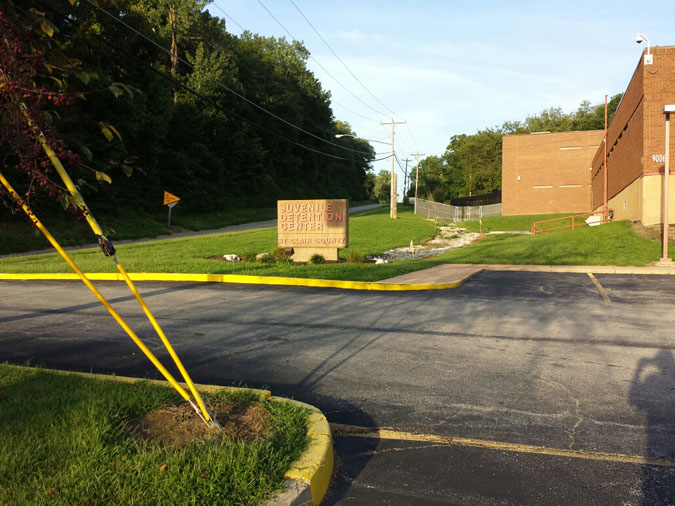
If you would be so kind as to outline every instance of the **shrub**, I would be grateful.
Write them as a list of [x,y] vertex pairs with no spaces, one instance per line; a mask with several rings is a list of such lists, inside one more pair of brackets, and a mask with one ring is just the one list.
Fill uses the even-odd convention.
[[273,250],[270,254],[270,255],[279,260],[283,259],[288,258],[288,256],[285,249],[281,247],[277,247],[277,248]]
[[277,258],[276,258],[271,254],[266,254],[258,259],[258,261],[262,264],[267,265],[271,265],[277,263]]
[[256,252],[252,251],[247,251],[241,255],[241,258],[243,262],[255,262],[256,260]]
[[348,250],[345,257],[347,262],[350,263],[364,263],[365,259],[365,257],[360,251],[356,250],[350,250],[352,249]]
[[326,262],[325,258],[321,255],[319,254],[315,254],[310,257],[310,258],[308,262],[309,264],[316,265],[321,264],[325,264]]

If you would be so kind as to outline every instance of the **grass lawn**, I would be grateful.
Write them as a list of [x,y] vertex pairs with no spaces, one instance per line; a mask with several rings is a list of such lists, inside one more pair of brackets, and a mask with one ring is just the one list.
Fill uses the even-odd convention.
[[439,256],[439,260],[452,263],[521,264],[544,265],[592,265],[643,266],[660,258],[661,248],[659,243],[639,236],[632,231],[631,223],[627,221],[619,221],[600,226],[561,230],[538,235],[534,237],[529,235],[489,235],[480,241],[460,249],[451,251]]
[[[167,224],[168,212],[165,208],[155,213],[122,211],[115,214],[94,213],[107,236],[111,240],[133,239],[160,236],[168,233]],[[186,214],[179,205],[173,209],[171,225],[194,231],[214,229],[245,223],[275,219],[277,211],[275,207],[264,207],[260,208],[240,207],[215,212]],[[0,217],[0,254],[17,253],[33,250],[46,249],[51,246],[37,229],[32,229],[28,219],[13,219],[3,223]],[[38,212],[38,216],[63,246],[71,246],[89,244],[96,242],[88,225],[83,220],[79,221],[65,213],[58,215],[43,215]],[[374,203],[369,201],[352,201],[349,207],[355,207]]]
[[[442,263],[438,260],[404,261],[381,265],[348,263],[313,265],[266,264],[245,262],[234,263],[212,260],[208,258],[233,253],[242,256],[248,252],[258,253],[273,250],[276,246],[277,228],[268,228],[238,232],[134,244],[118,245],[118,258],[129,272],[158,272],[236,274],[372,281],[385,279]],[[339,251],[343,259],[352,248],[365,255],[378,254],[392,248],[408,245],[412,239],[417,245],[421,240],[434,236],[434,223],[413,214],[411,207],[400,207],[397,220],[390,220],[388,207],[376,209],[364,216],[350,218],[349,248]],[[70,272],[69,268],[57,253],[43,255],[14,257],[0,260],[0,272],[12,273],[49,272]],[[69,253],[84,272],[116,272],[114,264],[97,249],[89,249]]]
[[[315,265],[271,264],[248,262],[231,263],[208,258],[234,253],[244,257],[247,252],[259,253],[273,250],[276,245],[276,228],[271,228],[118,246],[118,257],[129,272],[146,272],[234,274],[363,281],[378,281],[445,263],[530,264],[537,265],[624,265],[643,266],[659,259],[661,250],[659,242],[641,237],[632,230],[630,222],[614,222],[606,225],[556,231],[537,235],[488,235],[478,242],[431,259],[398,261],[383,265],[348,263]],[[406,246],[413,240],[416,244],[434,235],[434,223],[413,214],[411,208],[400,207],[398,220],[389,220],[387,206],[350,218],[350,248],[340,250],[340,257],[344,259],[352,248],[365,255],[374,255],[395,247]],[[40,273],[71,272],[57,253],[0,259],[0,273]],[[85,272],[115,272],[114,265],[95,248],[70,253]],[[484,227],[509,231],[527,229],[533,220],[548,219],[551,215],[484,218]],[[478,220],[463,223],[471,230],[476,229]]]
[[[530,231],[533,222],[547,220],[569,216],[570,212],[563,214],[547,214],[531,215],[509,216],[495,216],[482,218],[483,232],[498,231]],[[457,223],[459,227],[467,228],[469,232],[481,232],[480,227],[480,221],[477,219]],[[550,226],[562,226],[571,225],[571,219],[567,220],[562,220]],[[575,219],[575,224],[579,221]],[[545,226],[543,228],[550,228]]]
[[268,436],[247,440],[226,437],[190,443],[182,448],[168,448],[151,440],[134,437],[129,430],[133,418],[182,400],[171,388],[146,382],[130,383],[93,379],[0,363],[0,504],[16,505],[65,504],[132,504],[137,505],[178,504],[218,504],[229,505],[258,504],[282,488],[284,472],[307,446],[307,411],[291,404],[259,400],[253,395],[212,394],[207,402],[212,403],[226,401],[234,405],[257,403],[267,412]]

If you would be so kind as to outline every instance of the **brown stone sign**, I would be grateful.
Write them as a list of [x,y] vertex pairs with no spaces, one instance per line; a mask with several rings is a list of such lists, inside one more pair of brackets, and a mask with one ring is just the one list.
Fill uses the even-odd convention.
[[338,248],[346,248],[348,244],[348,199],[332,199],[330,200],[288,200],[278,201],[278,246],[284,248],[294,248],[292,259],[296,261],[307,261],[313,254],[320,254],[327,260],[338,260]]

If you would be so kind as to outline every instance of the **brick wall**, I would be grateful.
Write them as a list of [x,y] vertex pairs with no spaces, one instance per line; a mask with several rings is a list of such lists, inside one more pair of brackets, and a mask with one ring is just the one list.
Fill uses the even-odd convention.
[[591,202],[589,188],[591,180],[591,167],[593,158],[602,140],[604,132],[599,130],[503,136],[502,171],[502,215],[541,214],[545,213],[586,212],[591,211]]
[[[664,164],[658,157],[654,160],[653,155],[663,155],[665,151],[665,118],[663,112],[663,105],[675,103],[675,47],[658,47],[650,48],[654,58],[654,64],[645,66],[641,57],[613,121],[608,130],[608,199],[612,199],[638,179],[646,175],[663,174]],[[603,150],[601,146],[593,160],[592,183],[592,204],[594,209],[602,205],[604,177]],[[671,134],[671,152],[675,154],[675,139]],[[658,196],[644,195],[644,199],[660,198]],[[642,220],[641,215],[634,218]]]

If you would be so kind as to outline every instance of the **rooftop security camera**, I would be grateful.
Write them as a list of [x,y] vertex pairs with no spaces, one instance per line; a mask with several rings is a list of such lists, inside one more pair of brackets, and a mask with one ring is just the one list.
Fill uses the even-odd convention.
[[642,43],[644,40],[647,44],[647,51],[644,57],[644,63],[645,65],[649,65],[653,64],[653,56],[650,52],[650,44],[649,39],[642,34],[637,34],[635,41],[638,44]]

